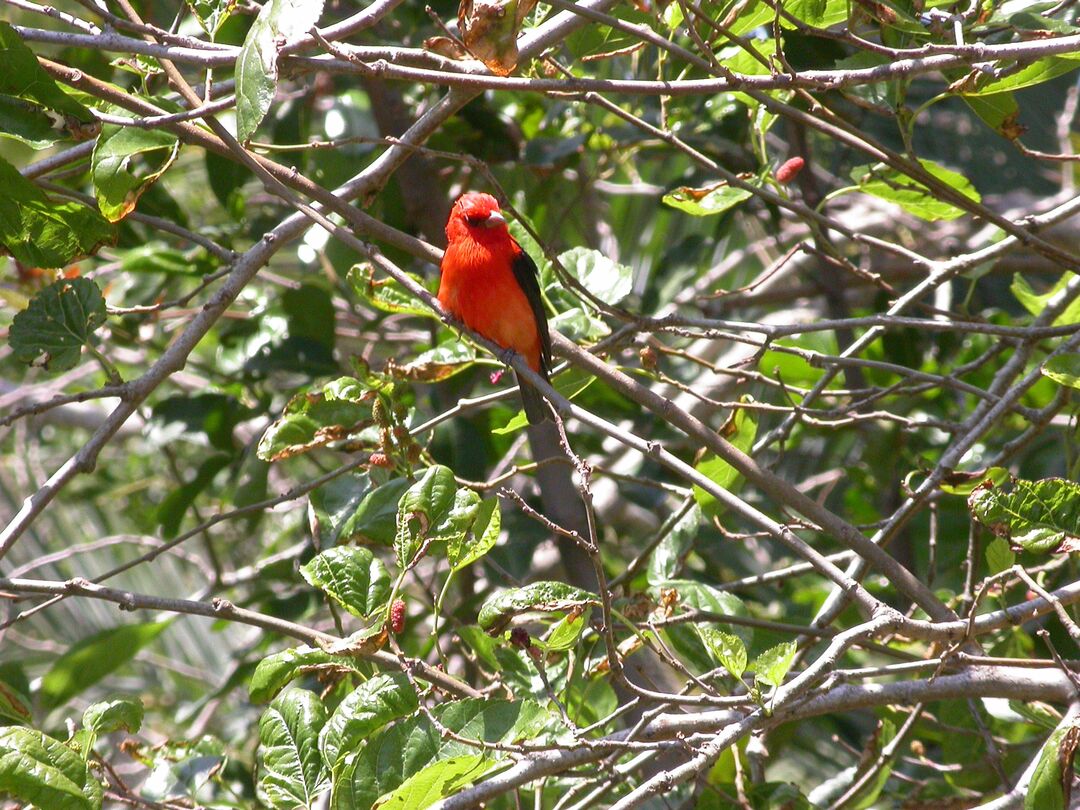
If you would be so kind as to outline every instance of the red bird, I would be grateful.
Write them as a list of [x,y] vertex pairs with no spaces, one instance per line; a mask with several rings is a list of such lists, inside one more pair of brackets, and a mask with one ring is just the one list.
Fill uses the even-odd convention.
[[[438,298],[443,307],[473,330],[507,350],[521,355],[532,369],[547,380],[551,366],[550,336],[535,264],[510,234],[496,199],[489,194],[470,192],[461,196],[454,204],[445,229],[448,243],[441,265],[441,279]],[[525,381],[518,381],[528,422],[535,424],[551,417],[542,395]]]

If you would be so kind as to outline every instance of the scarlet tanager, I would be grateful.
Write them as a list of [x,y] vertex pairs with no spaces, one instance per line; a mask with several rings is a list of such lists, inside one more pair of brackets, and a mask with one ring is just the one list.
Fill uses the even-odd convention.
[[[448,243],[441,265],[441,279],[438,298],[444,308],[478,333],[507,350],[522,355],[531,369],[547,379],[551,368],[551,348],[549,331],[540,290],[536,265],[510,234],[496,199],[489,194],[470,192],[461,196],[454,204],[445,229]],[[540,393],[524,380],[518,380],[527,421],[534,424],[550,418],[550,412]]]

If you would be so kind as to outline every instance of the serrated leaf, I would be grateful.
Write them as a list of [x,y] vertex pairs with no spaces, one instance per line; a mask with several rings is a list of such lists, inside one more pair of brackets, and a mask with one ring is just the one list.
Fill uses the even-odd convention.
[[52,810],[101,810],[103,797],[102,788],[85,760],[65,744],[38,731],[18,726],[0,728],[0,795],[8,795],[22,800],[37,807]]
[[[178,137],[164,130],[104,125],[100,134],[91,161],[91,174],[100,211],[112,223],[124,218],[134,209],[141,194],[160,177],[176,158],[179,148]],[[145,157],[149,165],[137,174],[133,169],[136,159],[140,155]]]
[[793,663],[797,647],[796,642],[784,642],[767,650],[759,655],[754,662],[755,680],[778,688],[783,682]]
[[334,769],[343,753],[354,751],[370,736],[388,723],[411,714],[419,707],[416,691],[403,673],[396,672],[387,674],[381,673],[361,684],[344,698],[327,722],[320,737],[320,748],[329,769]]
[[993,575],[1012,567],[1015,562],[1015,555],[1008,543],[1003,537],[995,537],[987,546],[985,553],[989,574]]
[[734,678],[739,679],[746,670],[748,661],[746,648],[740,638],[710,625],[694,624],[695,629],[709,652]]
[[1042,374],[1060,384],[1073,388],[1080,388],[1080,353],[1066,353],[1050,357],[1041,369]]
[[25,362],[36,362],[44,355],[46,365],[52,370],[63,371],[72,368],[78,363],[83,346],[91,345],[94,331],[104,323],[106,318],[106,304],[96,283],[88,279],[75,278],[58,281],[44,288],[31,299],[29,306],[13,318],[9,334],[9,341],[16,359]]
[[40,268],[60,268],[97,250],[101,245],[114,242],[116,237],[115,229],[97,211],[83,204],[74,202],[57,203],[52,201],[35,185],[24,177],[7,161],[0,157],[0,187],[5,191],[0,197],[0,246],[25,265]]
[[125,625],[96,633],[77,642],[55,661],[41,680],[40,698],[43,708],[50,709],[62,705],[130,661],[144,647],[150,643],[168,627],[168,621]]
[[329,777],[318,746],[319,734],[326,721],[326,709],[315,693],[300,689],[293,689],[278,696],[260,718],[258,759],[259,787],[271,807],[283,810],[313,807],[317,797],[329,787]]
[[581,610],[588,606],[599,604],[598,597],[579,588],[560,582],[543,581],[517,588],[509,589],[488,598],[483,605],[478,616],[478,625],[490,634],[500,634],[514,617],[520,614],[533,612],[552,613],[564,613]]
[[[931,190],[919,182],[896,170],[883,164],[857,166],[851,170],[851,177],[859,186],[861,191],[897,204],[904,210],[920,218],[931,221],[956,219],[964,214],[963,210],[936,198]],[[932,161],[920,159],[919,163],[928,173],[952,189],[975,202],[981,202],[981,197],[969,180],[962,175],[941,166]]]
[[322,552],[302,567],[300,571],[308,583],[324,591],[355,617],[366,618],[384,607],[390,594],[390,576],[382,562],[367,549],[349,546],[339,546]]
[[1063,479],[1049,478],[1036,481],[1016,480],[1009,491],[1001,487],[986,488],[975,491],[968,500],[968,506],[974,517],[996,534],[1025,551],[1036,553],[1068,552],[1077,550],[1080,543],[1080,484]]
[[[757,432],[757,417],[755,412],[748,408],[738,408],[720,430],[721,435],[731,444],[745,453],[752,447]],[[695,469],[723,489],[730,490],[740,479],[740,473],[728,463],[708,450],[695,465]],[[693,491],[695,501],[707,517],[719,516],[725,508],[714,496],[695,484]]]
[[312,672],[331,674],[352,673],[367,674],[371,667],[354,656],[329,652],[319,648],[301,646],[270,655],[259,662],[249,684],[249,697],[252,703],[263,703],[272,699],[292,680],[304,674]]
[[702,188],[680,187],[664,195],[662,202],[669,206],[695,216],[709,216],[725,213],[753,195],[750,191],[739,187],[731,186],[725,182]]
[[346,439],[372,424],[372,405],[377,395],[355,378],[343,377],[326,384],[320,391],[297,395],[286,407],[285,413],[266,430],[258,445],[258,457],[266,461],[276,461],[293,456]]
[[271,0],[264,4],[249,31],[238,55],[235,68],[237,125],[237,139],[242,142],[248,141],[255,132],[269,108],[276,90],[278,77],[277,59],[280,48],[308,32],[317,22],[323,10],[323,0]]
[[610,305],[616,304],[632,291],[633,272],[630,267],[616,262],[597,250],[578,246],[559,255],[558,260],[574,278],[596,298]]
[[142,703],[139,699],[118,698],[91,704],[83,713],[82,723],[84,728],[97,734],[106,734],[119,730],[134,734],[140,730],[143,721],[144,711]]

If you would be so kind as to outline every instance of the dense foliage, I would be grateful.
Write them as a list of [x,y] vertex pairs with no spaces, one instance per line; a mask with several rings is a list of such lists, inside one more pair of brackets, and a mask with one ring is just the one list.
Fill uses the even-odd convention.
[[[1080,270],[1076,160],[1080,9],[1074,2],[903,0],[465,0],[453,3],[187,0],[4,0],[0,32],[0,330],[0,806],[204,808],[647,808],[1068,807],[1080,726],[1076,551],[1080,546],[1074,389],[1080,387]],[[527,428],[515,388],[496,347],[442,313],[433,297],[450,203],[467,188],[494,193],[539,269],[559,364],[545,392],[561,419]]]

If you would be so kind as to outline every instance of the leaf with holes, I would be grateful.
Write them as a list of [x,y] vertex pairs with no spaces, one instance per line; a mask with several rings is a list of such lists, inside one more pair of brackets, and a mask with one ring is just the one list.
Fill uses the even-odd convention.
[[1037,481],[1018,479],[1009,487],[988,487],[975,491],[968,500],[968,506],[973,516],[997,535],[1006,539],[1014,546],[1032,553],[1064,553],[1080,550],[1080,484],[1060,478],[1050,478]]

